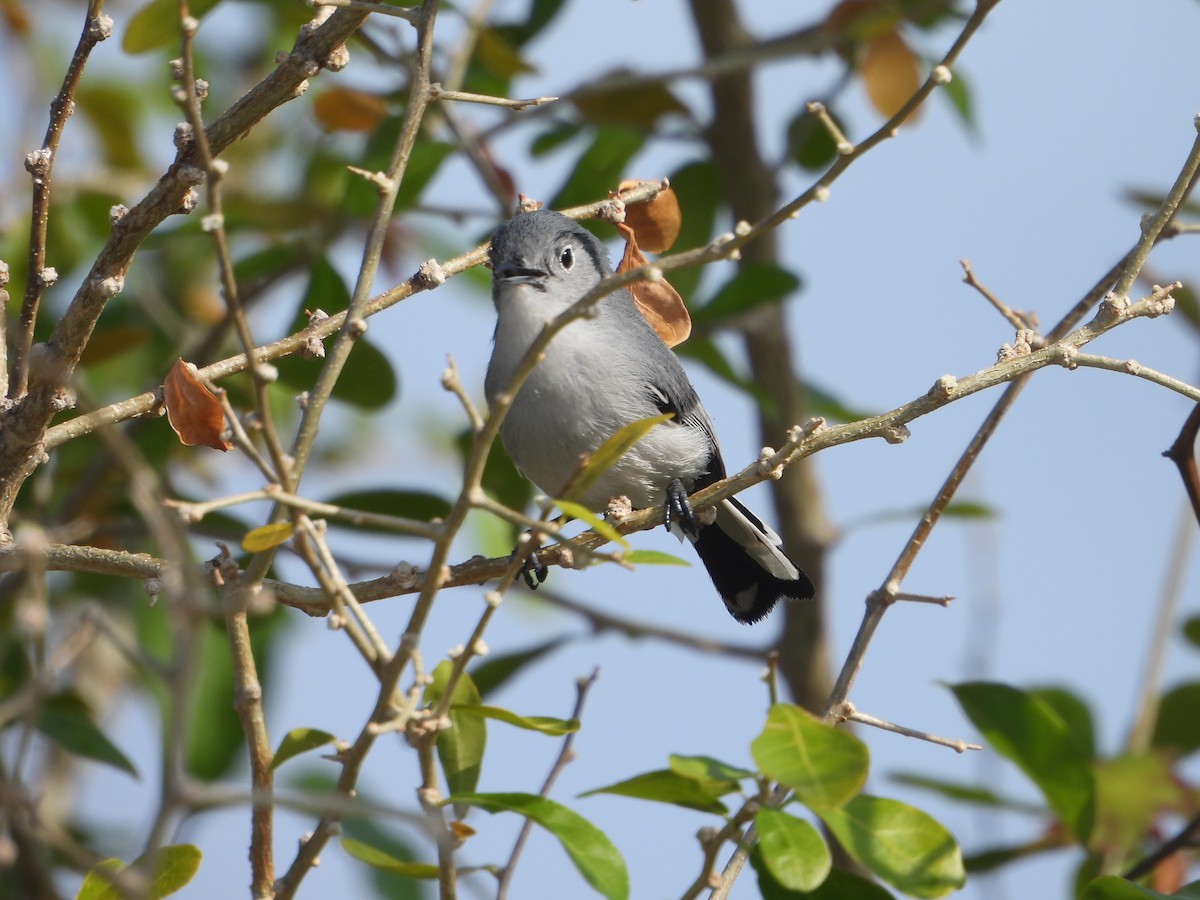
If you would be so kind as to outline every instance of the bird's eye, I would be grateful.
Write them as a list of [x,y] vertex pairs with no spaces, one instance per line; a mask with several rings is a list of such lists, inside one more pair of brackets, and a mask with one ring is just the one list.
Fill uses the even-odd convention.
[[568,246],[563,248],[560,254],[560,262],[564,270],[569,271],[573,268],[574,260],[574,256],[571,247]]

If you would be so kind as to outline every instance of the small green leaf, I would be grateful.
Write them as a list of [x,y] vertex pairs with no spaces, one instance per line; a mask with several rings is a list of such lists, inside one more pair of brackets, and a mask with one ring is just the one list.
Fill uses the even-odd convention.
[[777,882],[764,861],[760,848],[757,844],[750,852],[750,862],[758,877],[758,886],[762,900],[894,900],[894,896],[880,885],[840,869],[833,869],[819,886],[808,892],[792,891]]
[[569,501],[574,500],[587,490],[633,446],[653,428],[674,418],[674,412],[635,420],[622,427],[607,439],[592,453],[586,465],[578,473],[571,483],[563,499]]
[[866,778],[869,758],[866,746],[852,734],[826,725],[799,707],[778,704],[771,707],[764,731],[751,743],[751,753],[758,768],[764,775],[792,789],[801,802],[812,807],[836,807],[845,803],[861,790]]
[[963,76],[961,67],[956,67],[952,80],[943,86],[941,90],[970,134],[977,135],[978,131],[978,125],[975,119],[969,85]]
[[[837,155],[837,145],[829,130],[824,126],[816,114],[804,109],[790,122],[787,130],[788,150],[791,158],[807,171],[816,171],[825,169],[833,162]],[[841,124],[830,112],[831,116],[840,128]]]
[[578,731],[580,727],[579,721],[575,719],[564,720],[558,718],[539,716],[522,716],[500,707],[485,705],[463,704],[451,706],[451,711],[460,715],[491,719],[504,722],[513,726],[551,736],[560,736]]
[[960,849],[948,831],[928,815],[897,800],[860,794],[840,808],[814,810],[853,858],[885,882],[906,894],[920,898],[939,898],[963,885],[965,874]]
[[1200,615],[1194,615],[1186,619],[1181,629],[1183,637],[1195,647],[1200,648]]
[[[181,39],[180,7],[177,0],[151,0],[130,18],[122,39],[122,51],[131,54],[137,54],[177,44]],[[191,17],[198,18],[215,6],[218,0],[189,0],[188,10]]]
[[964,867],[968,873],[978,873],[989,872],[1018,860],[1050,851],[1060,850],[1071,845],[1072,840],[1063,833],[1042,835],[1030,841],[986,847],[964,858]]
[[127,756],[111,742],[93,722],[88,707],[75,694],[61,693],[48,698],[38,712],[37,729],[68,753],[112,766],[138,778],[138,772]]
[[290,731],[285,735],[273,757],[270,766],[272,770],[277,768],[284,762],[296,756],[325,745],[333,743],[337,740],[334,735],[317,729],[307,728],[297,728]]
[[890,778],[898,783],[931,791],[947,799],[963,802],[979,806],[985,806],[1038,815],[1044,815],[1044,808],[1002,797],[989,789],[983,787],[958,783],[911,773],[892,773]]
[[555,499],[554,504],[566,515],[584,522],[589,527],[608,540],[616,543],[624,548],[629,548],[629,542],[615,527],[584,506],[569,500]]
[[290,539],[294,533],[294,524],[289,521],[281,521],[257,527],[249,531],[243,538],[241,542],[241,549],[248,553],[259,553],[281,545]]
[[[589,89],[586,85],[572,95],[571,100],[583,117],[594,124],[633,127],[649,130],[659,118],[672,114],[687,114],[687,107],[660,81],[648,83],[643,81],[635,86],[597,89]],[[621,73],[607,73],[611,76]]]
[[472,805],[491,813],[510,811],[524,816],[547,830],[557,838],[586,882],[608,900],[626,900],[629,895],[629,879],[625,863],[614,845],[599,829],[573,811],[549,799],[523,793],[491,793],[487,794],[454,794],[445,802]]
[[755,826],[758,832],[763,860],[777,882],[787,889],[797,891],[811,891],[823,883],[833,866],[830,851],[819,833],[810,823],[775,808],[763,807],[755,813]]
[[[482,760],[486,744],[486,724],[484,719],[458,712],[453,707],[462,705],[481,706],[481,697],[469,675],[464,673],[455,686],[449,713],[451,727],[441,732],[437,738],[436,747],[448,788],[451,793],[470,793],[476,788],[480,775]],[[428,706],[437,704],[445,690],[452,668],[451,661],[443,660],[433,670],[430,683],[426,688],[424,698]],[[466,813],[456,806],[456,813],[461,819]]]
[[416,879],[437,879],[439,875],[438,865],[401,860],[369,844],[350,838],[344,838],[340,841],[342,847],[348,855],[374,868]]
[[[341,507],[345,510],[401,517],[426,522],[447,516],[451,508],[450,502],[441,496],[427,491],[386,489],[382,487],[374,490],[359,490],[340,493],[324,502]],[[330,519],[330,525],[374,532],[394,534],[395,532],[368,523],[362,524],[342,519]]]
[[598,193],[618,184],[632,157],[643,148],[644,137],[639,131],[629,128],[613,126],[595,128],[595,138],[567,171],[571,173],[561,188],[546,206],[553,209],[559,209],[595,200]]
[[748,311],[766,303],[779,302],[800,287],[800,280],[796,275],[778,266],[769,264],[749,264],[739,268],[736,274],[722,286],[711,300],[691,311],[693,324],[698,327],[711,325]]
[[737,785],[730,787],[728,782],[700,781],[669,770],[654,770],[610,785],[585,792],[578,796],[585,797],[600,794],[610,794],[671,804],[698,811],[723,815],[729,810],[718,798],[724,794],[736,789]]
[[1041,790],[1049,806],[1068,826],[1078,839],[1087,840],[1094,819],[1095,785],[1090,758],[1079,745],[1060,716],[1044,701],[1026,692],[1002,684],[975,682],[950,687],[963,710],[996,751],[1016,764]]
[[669,757],[669,765],[671,770],[687,777],[699,780],[721,781],[735,783],[753,777],[754,773],[747,769],[733,766],[708,756],[686,756],[672,753]]
[[1182,891],[1169,895],[1137,884],[1115,875],[1103,875],[1088,883],[1081,896],[1081,900],[1178,900],[1182,897],[1196,897],[1196,893],[1186,893]]
[[1122,755],[1098,761],[1096,765],[1097,812],[1095,829],[1091,837],[1091,846],[1134,852],[1145,834],[1153,834],[1155,821],[1169,810],[1188,816],[1193,812],[1187,799],[1187,789],[1177,782],[1168,760],[1160,753],[1148,753],[1140,755]]
[[649,565],[666,565],[690,567],[691,563],[681,558],[664,552],[646,549],[639,549],[623,554],[621,558],[624,562],[634,565],[642,564]]
[[563,638],[554,638],[529,648],[504,655],[490,655],[472,669],[470,674],[480,694],[485,698],[498,689],[527,666],[537,661],[566,642]]
[[[148,878],[145,896],[146,900],[160,900],[179,891],[193,879],[201,861],[201,851],[193,845],[182,844],[163,847],[141,857],[132,864],[145,872]],[[116,858],[100,861],[86,875],[75,900],[121,900],[125,895],[114,887],[100,872],[117,873],[127,868]]]
[[1200,748],[1200,716],[1195,715],[1200,706],[1200,682],[1186,682],[1173,687],[1161,698],[1152,741],[1154,747],[1167,749],[1180,756],[1188,755]]

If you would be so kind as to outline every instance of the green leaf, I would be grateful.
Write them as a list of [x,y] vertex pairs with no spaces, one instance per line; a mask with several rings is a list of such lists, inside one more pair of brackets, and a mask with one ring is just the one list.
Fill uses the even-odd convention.
[[1180,631],[1185,639],[1195,647],[1200,648],[1200,615],[1195,615],[1186,619]]
[[112,766],[138,778],[138,772],[127,756],[111,742],[93,722],[90,711],[84,702],[74,694],[62,693],[48,697],[38,711],[37,728],[40,732],[68,753]]
[[721,287],[710,301],[691,311],[693,326],[700,327],[709,326],[766,304],[779,302],[800,287],[800,279],[794,274],[778,266],[770,264],[746,264],[738,269],[737,273]]
[[690,567],[691,563],[681,558],[664,552],[646,549],[639,549],[623,554],[621,558],[624,562],[634,565],[640,564],[681,566]]
[[762,900],[893,900],[893,894],[875,883],[840,869],[832,869],[822,884],[808,892],[790,890],[777,882],[764,861],[760,849],[757,845],[751,849],[749,858],[758,878],[758,885]]
[[[675,252],[696,248],[707,244],[713,235],[717,210],[722,205],[721,181],[711,160],[703,159],[687,163],[670,175],[671,185],[680,203],[682,214],[680,234],[673,248]],[[693,296],[706,267],[695,266],[673,271],[670,276],[671,284],[685,301]],[[690,341],[680,346],[685,347]]]
[[1187,682],[1173,687],[1161,698],[1152,741],[1154,747],[1167,749],[1181,757],[1200,749],[1200,716],[1195,715],[1200,706],[1200,682]]
[[1094,727],[1090,710],[1083,700],[1065,688],[1049,687],[1030,689],[1030,695],[1044,702],[1061,718],[1072,738],[1089,759],[1095,756],[1095,748]]
[[[193,879],[201,861],[201,851],[193,845],[182,844],[163,847],[139,858],[132,866],[136,866],[148,876],[145,900],[160,900],[179,891]],[[106,859],[95,865],[85,877],[75,900],[121,900],[125,895],[114,887],[100,872],[117,873],[127,868],[117,859]]]
[[810,823],[775,808],[763,807],[756,812],[754,819],[759,838],[762,858],[774,878],[781,886],[794,891],[811,891],[823,883],[833,866],[830,851],[819,833]]
[[281,742],[272,759],[270,767],[273,771],[284,762],[296,756],[325,745],[336,742],[336,737],[328,732],[310,728],[296,728],[288,732]]
[[1187,789],[1177,783],[1169,762],[1160,752],[1140,755],[1123,755],[1098,761],[1096,765],[1097,806],[1096,825],[1091,838],[1091,846],[1105,848],[1111,852],[1135,851],[1144,835],[1154,833],[1154,824],[1167,810],[1190,816],[1192,812],[1187,797]]
[[491,813],[510,811],[522,815],[544,828],[557,838],[586,882],[600,894],[609,900],[625,900],[629,895],[629,877],[624,861],[611,841],[596,827],[573,811],[549,799],[522,793],[491,793],[487,794],[459,794],[451,796],[446,802],[472,805]]
[[1137,884],[1115,875],[1103,875],[1088,883],[1081,896],[1081,900],[1177,900],[1181,897],[1194,897],[1198,894],[1178,892],[1170,895]]
[[810,381],[806,381],[805,386],[810,408],[813,414],[822,416],[834,422],[848,422],[861,420],[873,416],[876,412],[853,406],[840,398],[830,391]]
[[547,206],[554,209],[558,209],[594,201],[604,197],[607,191],[615,189],[629,161],[642,147],[644,139],[640,132],[622,127],[601,127],[596,130],[594,140],[576,161],[566,182]]
[[451,711],[460,715],[490,719],[501,721],[519,728],[553,736],[560,736],[576,732],[580,727],[579,721],[575,719],[564,720],[559,718],[540,716],[522,716],[500,707],[487,705],[463,704],[451,706]]
[[1003,797],[984,787],[957,783],[913,773],[892,773],[890,778],[898,783],[930,791],[947,799],[971,804],[1039,815],[1044,815],[1044,809]]
[[498,689],[527,666],[537,661],[550,652],[567,642],[562,638],[554,638],[529,648],[504,655],[490,655],[470,670],[470,674],[480,694],[485,698]]
[[[486,740],[486,725],[484,719],[456,711],[455,706],[481,706],[481,697],[469,675],[464,673],[455,686],[449,713],[451,727],[441,732],[437,738],[436,747],[449,792],[467,794],[474,791],[478,783]],[[442,660],[434,669],[424,695],[425,703],[430,706],[436,705],[444,693],[453,665],[449,660]],[[456,813],[461,819],[466,812],[456,807]]]
[[[584,118],[593,124],[632,127],[649,130],[658,119],[671,114],[688,115],[688,109],[664,83],[656,81],[626,87],[590,88],[586,85],[572,95],[571,101]],[[609,72],[598,76],[601,81],[622,72]]]
[[342,847],[348,855],[374,868],[411,878],[422,879],[437,879],[440,874],[437,864],[420,863],[399,859],[371,845],[352,838],[344,838],[340,841]]
[[[132,55],[179,44],[181,39],[179,4],[176,0],[151,0],[130,18],[122,39],[122,50]],[[192,17],[199,18],[215,6],[218,0],[189,0],[188,11]]]
[[[401,517],[426,522],[445,517],[450,513],[451,503],[443,497],[426,491],[379,488],[371,490],[358,490],[341,493],[323,502],[341,507],[346,510]],[[395,534],[394,531],[369,524],[361,524],[341,519],[330,519],[330,525],[372,532]]]
[[[817,116],[804,108],[789,124],[787,134],[789,156],[804,169],[810,171],[825,170],[837,158],[837,146],[833,137]],[[830,111],[831,117],[841,128],[842,124]]]
[[730,789],[728,782],[716,781],[702,781],[668,770],[657,770],[637,775],[614,784],[581,793],[580,798],[600,794],[611,794],[639,799],[671,804],[698,811],[723,815],[728,812],[727,807],[717,798],[738,788],[735,783]]
[[974,136],[978,134],[978,124],[975,118],[969,84],[963,76],[961,67],[956,67],[951,81],[941,87],[941,91],[957,114],[969,133]]
[[962,886],[966,878],[959,847],[947,830],[927,814],[897,800],[860,794],[840,808],[814,809],[851,856],[885,882],[906,894],[920,898],[940,897]]
[[581,504],[563,499],[554,499],[554,503],[563,513],[572,518],[580,520],[597,533],[624,548],[629,548],[629,541],[612,525]]
[[973,873],[989,872],[1018,860],[1042,853],[1061,849],[1072,844],[1071,839],[1066,836],[1064,831],[1054,835],[1042,835],[1030,841],[1026,841],[1016,844],[988,847],[971,854],[963,860],[966,872]]
[[814,807],[836,807],[845,803],[861,790],[866,778],[869,758],[866,746],[852,734],[826,725],[800,707],[778,704],[771,707],[764,731],[751,743],[751,754],[760,771],[769,778],[791,788],[802,803]]
[[634,420],[619,429],[602,443],[590,456],[587,463],[571,482],[563,497],[567,501],[574,500],[587,490],[633,446],[653,428],[674,418],[674,412]]
[[1041,790],[1049,806],[1081,841],[1086,840],[1091,831],[1094,818],[1095,784],[1089,758],[1074,738],[1061,717],[1044,701],[1028,693],[1003,684],[976,682],[960,684],[951,688],[966,714],[996,751],[1016,764]]
[[679,355],[695,360],[704,365],[718,377],[752,397],[763,411],[771,411],[774,407],[774,401],[763,388],[735,367],[712,340],[694,332],[687,342],[678,345],[675,349]]
[[755,775],[751,770],[733,766],[708,756],[687,756],[672,753],[669,757],[669,765],[671,770],[687,777],[699,780],[723,781],[736,785],[739,781],[751,778]]

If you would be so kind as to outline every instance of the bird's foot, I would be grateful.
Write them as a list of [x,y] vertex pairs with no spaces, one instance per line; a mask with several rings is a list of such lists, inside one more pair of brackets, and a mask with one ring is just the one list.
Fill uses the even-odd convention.
[[688,499],[688,493],[679,479],[673,479],[667,486],[664,507],[665,526],[669,531],[682,539],[685,535],[693,540],[699,536],[700,523]]

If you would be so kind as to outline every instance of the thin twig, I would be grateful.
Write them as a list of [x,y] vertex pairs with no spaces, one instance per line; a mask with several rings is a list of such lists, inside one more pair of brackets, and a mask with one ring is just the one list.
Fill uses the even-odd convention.
[[836,718],[841,721],[852,721],[894,733],[926,741],[941,746],[949,747],[960,753],[970,750],[982,750],[982,745],[968,742],[961,739],[950,739],[892,723],[857,710],[852,703],[846,702],[836,711]]
[[1171,838],[1150,854],[1145,857],[1127,870],[1123,876],[1126,880],[1135,881],[1152,871],[1173,853],[1193,845],[1200,833],[1200,813],[1197,813]]
[[439,83],[432,83],[430,87],[429,101],[450,101],[467,102],[504,107],[518,111],[557,101],[559,97],[547,96],[525,99],[516,99],[445,89]]
[[26,287],[17,332],[14,339],[12,380],[8,387],[8,397],[17,398],[24,394],[28,385],[29,364],[38,310],[43,292],[54,280],[45,266],[47,227],[54,160],[66,122],[74,108],[74,95],[91,52],[97,44],[111,36],[113,23],[109,16],[102,14],[103,0],[89,0],[82,32],[60,89],[51,104],[49,123],[40,149],[26,156],[25,165],[33,180],[33,191]]
[[978,280],[968,260],[962,259],[960,264],[964,272],[963,281],[979,293],[1017,330],[1031,330],[1036,331],[1037,322],[1036,317],[1031,314],[1014,311],[1002,301],[989,289]]
[[[532,820],[526,818],[516,839],[508,860],[500,871],[496,899],[503,900],[507,897],[517,862],[521,855],[533,825]],[[539,793],[539,797],[548,798],[554,784],[563,770],[574,758],[573,745],[577,732],[570,732],[565,736],[560,751],[544,781]],[[581,721],[584,706],[588,692],[599,677],[599,669],[595,668],[588,677],[578,679],[576,683],[577,696],[570,718],[576,721]]]
[[310,6],[315,8],[326,7],[332,7],[343,8],[401,18],[414,24],[419,21],[420,14],[415,10],[367,0],[308,0]]

